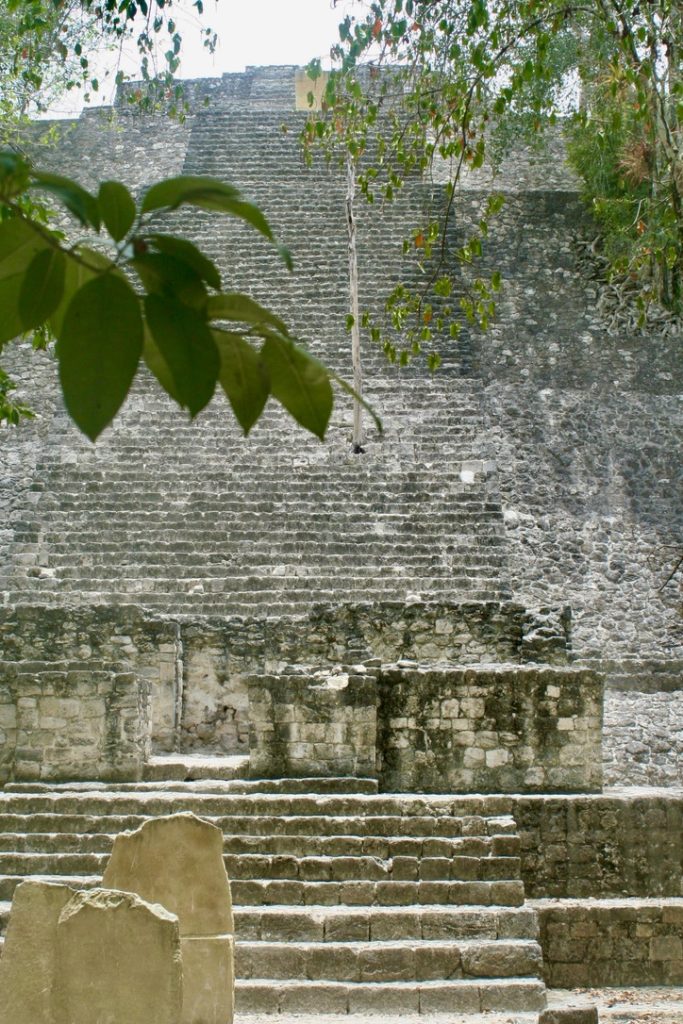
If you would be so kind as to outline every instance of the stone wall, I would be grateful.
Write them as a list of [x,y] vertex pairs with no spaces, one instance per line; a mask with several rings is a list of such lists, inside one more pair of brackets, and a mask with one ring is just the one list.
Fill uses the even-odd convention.
[[602,680],[591,671],[562,668],[505,666],[413,668],[402,665],[382,668],[380,676],[379,747],[381,754],[380,784],[385,791],[451,792],[590,791],[601,787]]
[[[392,603],[318,607],[302,618],[237,618],[179,622],[177,629],[181,648],[182,708],[176,745],[187,751],[203,749],[229,754],[246,752],[249,732],[248,681],[255,674],[278,675],[291,671],[291,666],[308,667],[311,672],[327,666],[392,662],[404,659],[470,664],[488,660],[567,662],[569,621],[563,609],[547,609],[534,613],[512,603],[408,604]],[[155,691],[154,736],[158,749],[170,749],[171,734],[160,731],[158,723],[171,721],[178,688],[169,675],[165,690]]]
[[640,897],[680,897],[683,893],[683,798],[680,794],[658,795],[636,790],[633,795],[626,793],[586,797],[520,797],[515,802],[514,812],[521,839],[522,874],[528,898],[555,897],[561,899],[591,897],[599,899],[623,896]]
[[535,905],[538,912],[546,981],[549,986],[562,989],[678,985],[683,984],[683,900],[642,900],[635,903],[618,900],[604,900],[591,904],[586,901],[568,901],[559,905],[539,900]]
[[59,781],[83,778],[109,781],[140,780],[150,752],[148,687],[122,665],[113,665],[90,659],[86,662],[28,661],[18,665],[0,662],[0,723],[6,723],[0,766],[0,781]]
[[406,662],[359,673],[359,669],[330,669],[311,674],[258,675],[249,682],[251,775],[378,775],[382,792],[501,792],[557,790],[579,791],[599,788],[601,777],[601,680],[589,671],[544,667],[494,666],[425,668]]
[[[176,623],[145,619],[138,609],[128,607],[79,609],[35,608],[24,606],[13,610],[0,610],[0,648],[5,662],[23,671],[23,665],[40,662],[47,666],[78,666],[78,692],[88,696],[88,671],[98,672],[102,666],[126,666],[125,672],[134,673],[135,685],[149,692],[150,710],[144,713],[152,719],[145,726],[161,749],[172,749],[177,729],[179,675],[178,670],[178,627]],[[92,696],[98,692],[93,675]]]
[[250,774],[255,777],[280,777],[347,776],[374,777],[376,773],[377,689],[375,676],[363,673],[328,670],[312,675],[260,676],[253,679],[249,688],[251,726],[250,735]]
[[681,786],[683,764],[683,672],[656,672],[648,679],[645,666],[639,666],[634,688],[610,690],[606,695],[603,754],[606,785],[659,786]]
[[561,608],[532,613],[513,603],[423,604],[396,604],[320,607],[303,619],[277,618],[172,619],[147,615],[136,607],[50,608],[25,606],[0,611],[0,647],[7,661],[19,663],[41,659],[118,662],[124,660],[150,689],[153,744],[157,752],[177,750],[226,754],[247,753],[249,740],[248,680],[255,674],[281,675],[294,666],[308,666],[311,672],[329,666],[409,659],[416,661],[456,661],[461,664],[475,664],[488,659],[524,662],[535,658],[563,663],[568,657],[568,618]]
[[15,698],[14,689],[9,686],[7,679],[0,676],[0,786],[13,778],[16,755],[17,735],[17,704]]
[[[217,109],[224,110],[229,109],[242,110],[246,108],[274,110],[293,110],[295,103],[295,74],[300,69],[295,65],[276,65],[260,67],[247,66],[244,72],[225,73],[220,77],[204,78],[183,82],[183,102],[194,112]],[[119,86],[115,103],[117,110],[124,111],[140,85],[135,81]]]
[[30,153],[37,166],[52,166],[58,158],[61,173],[74,177],[84,187],[96,190],[102,180],[114,175],[135,193],[155,181],[181,173],[192,128],[192,119],[183,121],[133,112],[121,107],[117,109],[102,107],[85,110],[78,120],[43,121],[35,122],[29,136]]

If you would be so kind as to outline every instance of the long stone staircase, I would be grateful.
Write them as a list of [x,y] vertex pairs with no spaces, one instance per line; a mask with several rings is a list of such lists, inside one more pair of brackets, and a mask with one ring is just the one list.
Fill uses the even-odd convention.
[[[169,614],[303,614],[315,603],[400,600],[496,601],[510,598],[502,516],[493,465],[482,450],[481,384],[464,378],[466,355],[455,343],[444,349],[445,368],[434,378],[423,367],[389,368],[380,348],[363,341],[367,397],[381,415],[386,432],[380,437],[369,420],[364,455],[350,453],[350,404],[340,397],[324,446],[300,430],[273,402],[246,442],[221,398],[191,425],[143,375],[119,417],[94,448],[80,438],[63,413],[56,411],[37,461],[29,497],[9,520],[13,535],[0,564],[0,599],[4,604],[93,605],[130,603]],[[297,138],[306,116],[292,111],[236,110],[194,116],[183,172],[213,174],[236,183],[267,212],[277,234],[295,253],[295,274],[288,275],[272,248],[236,220],[197,212],[173,214],[169,227],[196,240],[220,267],[226,289],[244,290],[280,313],[314,353],[347,378],[350,373],[350,342],[344,327],[348,305],[343,173],[318,161],[312,171],[304,167]],[[360,203],[362,304],[376,308],[391,281],[402,274],[400,240],[432,194],[427,185],[414,180],[399,202],[378,214]]]
[[[205,419],[200,433],[181,421],[162,399],[146,402],[145,415],[160,445],[148,445],[149,433],[129,430],[135,407],[96,450],[83,447],[64,464],[58,451],[48,450],[38,470],[44,484],[34,513],[16,522],[9,558],[14,567],[4,579],[8,603],[93,604],[131,602],[156,610],[202,614],[293,614],[307,610],[312,603],[406,599],[410,595],[433,600],[497,600],[509,598],[500,503],[490,484],[488,463],[469,455],[479,413],[468,390],[440,386],[420,427],[403,432],[399,409],[388,409],[386,441],[373,441],[366,456],[352,456],[336,429],[328,446],[319,452],[306,441],[300,453],[288,452],[285,418],[274,410],[266,432],[245,443],[222,409]],[[439,460],[437,438],[452,435],[450,458]]]
[[546,1004],[535,912],[524,906],[524,887],[520,877],[519,840],[508,797],[378,795],[371,780],[330,780],[316,784],[328,792],[305,792],[306,783],[226,783],[44,786],[9,785],[0,797],[0,927],[4,933],[14,887],[29,876],[86,888],[98,884],[116,833],[138,827],[147,817],[189,810],[223,828],[226,866],[232,885],[237,945],[237,1010],[241,1013],[294,1013],[475,1014],[490,1011],[536,1014]]

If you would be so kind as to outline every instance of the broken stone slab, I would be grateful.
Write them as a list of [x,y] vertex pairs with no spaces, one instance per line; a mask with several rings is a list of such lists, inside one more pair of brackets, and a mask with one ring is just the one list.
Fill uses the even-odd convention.
[[233,935],[234,929],[230,886],[223,860],[223,833],[219,828],[188,812],[149,820],[135,831],[122,833],[117,836],[103,876],[103,887],[135,893],[148,902],[159,904],[178,917],[181,937],[191,936],[200,937]]
[[234,1009],[234,928],[230,886],[223,859],[223,834],[220,829],[189,812],[148,820],[138,830],[117,835],[103,878],[104,887],[136,893],[145,900],[160,904],[176,915],[179,921],[183,966],[184,992],[182,1024],[232,1024]]
[[178,919],[161,906],[149,904],[133,893],[96,889],[76,893],[62,910],[57,928],[56,971],[53,986],[54,1024],[179,1024],[182,1009],[183,977]]
[[56,967],[57,934],[60,915],[75,893],[74,889],[64,885],[44,882],[27,881],[19,884],[15,890],[0,967],[0,1017],[9,1024],[53,1024],[52,1001],[52,990]]

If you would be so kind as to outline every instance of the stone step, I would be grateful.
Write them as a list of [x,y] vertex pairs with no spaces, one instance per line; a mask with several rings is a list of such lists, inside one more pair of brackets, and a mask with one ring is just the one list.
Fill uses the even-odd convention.
[[170,781],[177,780],[187,781],[220,780],[229,781],[231,785],[230,791],[248,791],[237,787],[246,786],[245,778],[249,770],[249,756],[212,757],[204,755],[191,756],[176,754],[152,756],[144,767],[144,783],[129,784],[145,790],[153,790],[155,786],[168,787]]
[[274,983],[272,979],[240,979],[236,985],[236,1010],[239,1014],[260,1013],[322,1014],[347,1014],[409,1014],[454,1013],[479,1014],[491,1011],[520,1012],[538,1012],[546,1006],[545,984],[535,979],[491,979],[412,982],[361,983],[300,981],[279,981]]
[[[224,859],[228,876],[233,883],[255,880],[262,884],[269,880],[297,880],[301,882],[340,882],[355,881],[389,883],[409,881],[414,882],[506,881],[518,879],[520,871],[520,858],[474,857],[428,857],[422,858],[403,856],[387,860],[369,856],[311,856],[236,854],[225,853]],[[109,852],[77,852],[0,852],[0,874],[86,874],[104,871]]]
[[[225,851],[232,858],[247,855],[331,858],[336,857],[372,857],[384,862],[401,860],[430,862],[458,857],[472,860],[491,859],[495,862],[503,858],[505,864],[518,853],[520,844],[518,836],[468,837],[445,839],[409,837],[274,835],[269,836],[239,835],[225,833]],[[40,853],[48,850],[52,853],[107,852],[113,843],[114,833],[74,833],[53,831],[49,833],[0,832],[0,850],[18,853]],[[496,869],[486,866],[481,870],[493,873]],[[518,877],[516,871],[509,877]]]
[[[272,831],[284,831],[284,825],[309,816],[333,819],[349,817],[356,821],[392,819],[391,824],[404,824],[395,834],[410,834],[416,819],[419,828],[421,819],[431,820],[435,831],[446,820],[454,835],[487,835],[517,832],[512,812],[513,799],[505,794],[485,796],[462,794],[425,795],[417,794],[320,794],[313,792],[293,796],[286,793],[225,794],[203,793],[194,787],[190,792],[180,784],[171,790],[162,792],[75,791],[56,787],[50,792],[0,792],[0,813],[117,815],[128,814],[158,815],[174,811],[194,811],[198,814],[225,817],[239,816],[277,818],[281,824]],[[361,827],[360,835],[369,830]]]
[[484,907],[476,905],[454,907],[446,906],[309,906],[298,908],[276,906],[240,907],[235,908],[235,924],[237,933],[243,940],[286,942],[291,941],[324,942],[394,940],[437,940],[477,938],[496,939],[538,939],[538,920],[531,908]]
[[[514,908],[470,906],[453,908],[445,906],[376,907],[317,906],[313,905],[294,909],[289,906],[251,907],[235,906],[234,911],[236,933],[242,941],[299,942],[332,942],[410,940],[457,940],[474,938],[485,939],[538,939],[538,923],[534,911],[528,907]],[[5,933],[11,907],[11,900],[0,901],[0,937]],[[73,879],[67,879],[67,884],[72,884]]]
[[[439,1024],[458,1024],[453,1012],[474,1013],[471,1024],[479,1024],[479,1013],[486,1013],[489,1024],[495,1024],[490,1012],[539,1012],[546,1004],[545,986],[535,974],[514,977],[498,973],[492,977],[484,977],[481,972],[487,959],[510,969],[514,963],[527,964],[536,972],[541,969],[534,943],[489,944],[504,946],[497,959],[480,943],[462,943],[458,946],[434,942],[412,947],[400,944],[360,943],[331,944],[327,948],[314,944],[296,946],[238,942],[236,949],[236,1008],[241,1018],[252,1013],[303,1013],[328,1014],[381,1013],[386,1022],[386,1012],[399,1014],[402,1021],[409,1014],[449,1013]],[[274,977],[245,976],[259,956],[276,971]],[[355,976],[372,978],[383,973],[406,976],[413,964],[418,977],[414,980],[355,980]],[[286,968],[297,963],[313,977],[280,977]],[[472,976],[442,979],[434,975],[450,970],[475,970]],[[4,937],[0,937],[0,955],[4,944]],[[524,1024],[519,1017],[514,1024]],[[345,1017],[352,1024],[354,1017]],[[470,1024],[464,1017],[461,1024]]]
[[87,834],[61,833],[10,833],[2,832],[0,836],[0,858],[5,858],[14,854],[48,855],[44,852],[49,849],[49,855],[82,855],[91,853],[100,854],[110,852],[114,839],[114,835],[101,833]]
[[270,856],[240,853],[225,856],[226,868],[231,881],[274,878],[310,881],[343,881],[356,879],[368,881],[484,881],[518,879],[520,872],[520,859],[513,857],[478,857],[466,856],[444,857],[425,857],[397,856],[389,860],[373,856],[332,856],[302,857],[282,855]]
[[71,886],[75,889],[88,889],[100,886],[102,881],[101,874],[93,875],[56,875],[52,874],[44,875],[8,875],[0,874],[0,905],[12,900],[15,888],[22,882],[27,880],[50,883],[56,883]]
[[[48,784],[44,783],[8,783],[4,788],[4,793],[63,793],[67,792],[158,793],[177,790],[177,784],[182,782],[184,791],[205,794],[250,794],[268,793],[294,795],[315,793],[322,794],[346,794],[350,793],[374,795],[378,793],[377,779],[359,777],[351,779],[344,777],[253,779],[240,777],[239,773],[248,771],[250,762],[249,755],[222,756],[170,754],[155,756],[145,765],[145,774],[152,777],[143,782],[124,783],[72,782]],[[72,669],[67,663],[66,670]]]
[[236,880],[232,883],[233,897],[236,904],[253,906],[282,904],[296,906],[317,904],[326,905],[408,906],[414,904],[508,906],[521,906],[524,901],[524,886],[520,880],[511,880],[490,882],[484,881],[370,881],[356,879],[342,881]]
[[[15,606],[27,603],[27,597],[33,607],[92,607],[107,603],[115,605],[135,605],[154,614],[172,609],[175,615],[222,617],[238,616],[263,619],[275,617],[289,619],[306,618],[314,607],[332,604],[336,595],[342,603],[355,603],[356,598],[366,604],[383,603],[388,599],[388,592],[355,594],[348,592],[340,594],[330,591],[308,591],[295,597],[285,593],[235,596],[229,593],[217,595],[181,594],[174,592],[141,593],[134,591],[111,590],[105,596],[102,591],[92,591],[76,586],[70,591],[59,589],[50,590],[43,586],[29,586],[13,578],[8,590],[0,579],[0,601]],[[422,600],[463,599],[469,602],[494,602],[510,599],[513,594],[509,585],[495,582],[489,589],[477,589],[459,593],[455,590],[445,593],[431,593],[428,589],[419,593]],[[403,583],[392,587],[391,599],[404,593],[406,597],[414,595],[414,589]]]
[[[502,551],[484,549],[466,556],[432,547],[429,553],[422,556],[415,553],[402,554],[394,549],[395,564],[392,569],[396,574],[424,578],[431,569],[430,575],[439,576],[456,568],[468,570],[468,576],[477,577],[489,573],[493,567],[503,568],[505,561]],[[293,578],[307,574],[304,558],[315,558],[320,577],[344,569],[351,553],[359,554],[350,542],[342,552],[328,550],[320,544],[296,551],[293,547],[275,543],[268,552],[248,554],[252,573],[259,565],[271,570],[276,564],[282,576]],[[129,563],[139,571],[139,578],[144,580],[150,571],[164,564],[165,560],[172,558],[177,566],[179,575],[197,576],[197,556],[172,544],[156,544],[153,536],[146,536],[144,551],[134,550],[130,544],[120,550],[121,560],[117,566],[117,576],[124,575]],[[78,578],[79,574],[95,576],[95,570],[105,568],[114,552],[103,552],[93,541],[93,552],[83,556],[87,561],[77,568],[73,568],[73,546],[68,553],[57,553],[51,548],[45,566],[57,570],[61,579]],[[242,552],[238,546],[217,544],[202,546],[201,572],[203,576],[239,579],[239,574],[231,575],[231,564]],[[381,570],[391,573],[392,567],[382,562],[383,549],[369,540],[364,561],[369,577]],[[79,537],[79,547],[84,550]]]
[[[499,841],[516,836],[506,817],[482,820],[476,817],[424,816],[419,815],[414,818],[392,815],[357,815],[322,814],[284,815],[255,813],[253,818],[247,814],[220,814],[221,808],[210,808],[186,799],[177,810],[192,811],[221,827],[225,835],[277,836],[391,838],[420,839],[495,838]],[[36,832],[111,833],[138,828],[150,815],[172,813],[173,802],[150,809],[133,805],[125,808],[131,813],[121,813],[124,808],[98,809],[86,805],[56,808],[51,812],[50,807],[13,804],[11,810],[0,799],[0,832],[26,833]]]
[[[233,899],[236,905],[254,906],[271,905],[303,906],[318,905],[408,906],[413,904],[506,906],[517,907],[524,903],[524,885],[518,880],[487,882],[447,882],[443,881],[421,882],[404,882],[355,880],[311,882],[287,880],[237,880],[232,883]],[[55,873],[37,874],[0,873],[0,901],[11,900],[16,885],[30,877],[46,881],[62,881],[77,888],[89,888],[101,882],[101,874]]]
[[541,977],[543,963],[539,944],[532,940],[483,940],[478,938],[458,941],[423,940],[418,943],[402,940],[385,941],[308,943],[304,942],[238,941],[236,951],[236,976],[240,978],[270,978],[278,980],[307,979],[313,981],[382,982],[445,980],[463,978]]
[[[319,1012],[299,1012],[294,1013],[280,1012],[277,1017],[277,1024],[349,1024],[378,1024],[378,1015],[376,1011],[325,1014],[323,1018]],[[456,1011],[418,1014],[385,1013],[380,1011],[382,1024],[447,1024],[482,1024],[482,1014],[477,1014],[461,1013]],[[530,1012],[515,1011],[513,1019],[509,1013],[503,1013],[487,1011],[484,1020],[486,1024],[540,1024],[539,1012],[535,1010]],[[240,1013],[239,1024],[272,1024],[272,1014],[257,1012]],[[545,1020],[542,1024],[597,1024],[597,1020],[587,1016],[582,1019],[575,1017],[562,1018],[556,1016]],[[657,1024],[680,1024],[680,1016],[667,1016],[657,1017]]]
[[[295,593],[284,591],[271,591],[232,593],[227,589],[215,594],[204,593],[202,580],[190,581],[190,588],[200,588],[183,594],[177,590],[139,590],[139,581],[132,590],[117,589],[106,592],[86,589],[75,581],[69,588],[56,581],[45,581],[55,589],[25,581],[13,579],[10,590],[4,590],[0,580],[0,599],[12,604],[20,604],[30,601],[34,606],[89,607],[106,604],[135,604],[141,608],[156,611],[172,607],[175,614],[208,615],[239,615],[262,618],[273,617],[305,617],[315,605],[331,605],[336,595],[341,603],[380,604],[404,595],[406,599],[417,594],[421,600],[458,600],[483,602],[505,600],[511,597],[510,587],[491,580],[488,589],[471,588],[459,590],[455,585],[438,589],[431,586],[417,589],[411,580],[397,580],[377,591],[360,588],[356,591],[317,590],[303,586]],[[93,581],[85,580],[89,588]]]

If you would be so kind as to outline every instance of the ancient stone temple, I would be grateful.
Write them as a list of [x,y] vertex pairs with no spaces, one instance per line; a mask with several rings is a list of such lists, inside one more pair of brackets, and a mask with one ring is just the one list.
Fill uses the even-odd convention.
[[[558,148],[540,158],[522,151],[504,165],[496,185],[507,197],[483,260],[505,279],[497,322],[486,336],[468,331],[443,351],[443,368],[433,376],[419,363],[397,370],[368,342],[364,355],[367,396],[384,421],[383,436],[369,423],[362,455],[351,451],[351,407],[340,396],[324,445],[300,430],[273,405],[246,441],[221,398],[192,424],[143,376],[117,419],[95,446],[81,438],[62,407],[53,357],[16,346],[2,355],[37,418],[1,438],[0,508],[0,927],[18,880],[40,874],[77,887],[98,885],[116,833],[172,811],[190,810],[222,827],[235,913],[237,1012],[512,1012],[536,1015],[545,1007],[546,988],[683,983],[682,623],[679,577],[669,575],[681,551],[681,336],[614,333],[605,317],[605,292],[576,256],[583,217],[577,189]],[[350,378],[344,175],[334,166],[303,164],[297,137],[307,115],[297,69],[278,66],[190,84],[191,113],[183,123],[132,112],[126,103],[59,124],[60,145],[38,157],[90,186],[115,176],[139,191],[165,175],[205,173],[232,182],[261,206],[296,262],[290,276],[268,246],[238,223],[195,212],[175,215],[174,229],[198,240],[220,267],[226,288],[247,291],[276,310],[324,363]],[[441,186],[414,179],[393,206],[359,209],[361,302],[375,308],[402,272],[401,242],[417,212],[439,201]],[[472,175],[458,196],[457,232],[475,220],[485,182]]]

